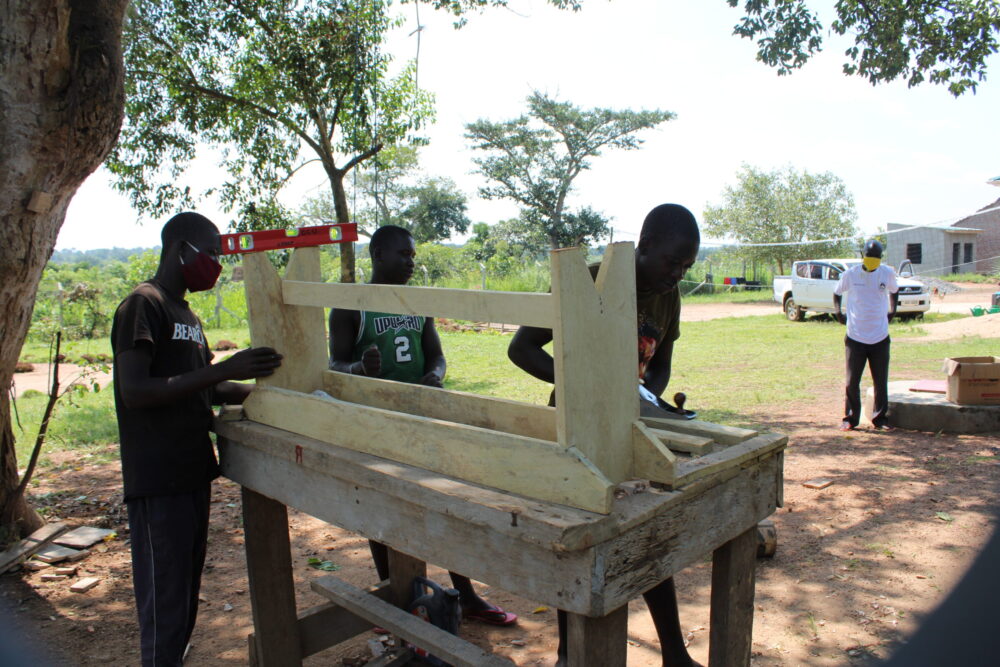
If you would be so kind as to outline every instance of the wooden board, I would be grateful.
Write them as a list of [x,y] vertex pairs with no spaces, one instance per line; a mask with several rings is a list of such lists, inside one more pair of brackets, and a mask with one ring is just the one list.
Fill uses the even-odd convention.
[[699,455],[704,454],[711,453],[716,445],[715,439],[698,435],[693,435],[681,432],[656,428],[650,428],[651,434],[656,437],[670,449],[676,451],[680,451]]
[[523,325],[547,328],[553,327],[552,297],[548,294],[506,292],[376,284],[324,283],[306,282],[301,279],[286,279],[283,284],[283,302],[290,305],[343,308],[355,310],[369,310],[382,312]]
[[564,449],[551,442],[423,417],[394,412],[272,387],[260,387],[244,402],[244,411],[250,420],[381,457],[421,467],[455,477],[539,499],[606,514],[610,510],[614,486],[589,461],[573,448]]
[[336,398],[368,406],[465,424],[545,440],[556,441],[555,408],[455,391],[331,371],[326,371],[323,376],[323,389]]
[[753,608],[755,577],[756,528],[751,528],[715,550],[713,556],[710,623],[709,667],[727,667],[731,665],[749,665],[751,660],[752,629],[754,612]]
[[634,478],[646,479],[664,484],[672,488],[676,481],[676,457],[655,434],[653,429],[648,428],[640,421],[635,421],[633,425],[633,467],[631,474]]
[[0,553],[0,573],[4,572],[13,565],[30,556],[49,543],[54,538],[66,531],[68,526],[62,522],[47,524],[36,530],[32,534]]
[[74,549],[53,544],[46,544],[37,550],[34,554],[34,558],[47,563],[57,563],[68,559],[73,560],[77,560],[76,556],[84,552],[80,550]]
[[[558,442],[565,447],[575,447],[615,484],[628,479],[632,471],[632,425],[639,417],[638,381],[636,355],[636,306],[633,244],[619,243],[607,247],[596,281],[592,281],[581,248],[560,249],[552,253],[552,292],[555,299],[555,322],[553,327],[556,405],[556,423]],[[626,362],[615,361],[625,354]]]
[[651,417],[642,417],[642,421],[648,426],[658,429],[708,438],[712,439],[718,443],[725,445],[737,444],[757,435],[757,431],[728,426],[697,420],[666,419]]
[[504,658],[487,653],[478,647],[378,598],[344,582],[331,574],[311,581],[311,586],[313,590],[352,612],[429,651],[436,656],[458,667],[510,667],[513,663]]
[[83,526],[71,530],[53,540],[54,543],[63,546],[79,549],[87,548],[103,540],[109,536],[114,535],[115,531],[108,529],[102,529],[94,527],[87,527]]
[[[271,346],[284,356],[281,366],[270,376],[256,380],[258,385],[283,387],[306,392],[310,392],[320,387],[322,374],[329,366],[323,309],[317,307],[285,306],[282,301],[281,280],[265,253],[244,255],[244,276],[252,346]],[[296,248],[286,270],[287,277],[320,281],[319,248]]]
[[[510,495],[400,463],[396,463],[251,422],[218,424],[221,468],[227,477],[306,513],[439,566],[551,606],[586,615],[603,615],[692,563],[702,562],[708,551],[773,513],[779,476],[776,454],[731,467],[672,492],[654,490],[615,500],[612,514],[600,515]],[[492,558],[481,557],[487,547]]]
[[679,462],[675,484],[679,487],[701,478],[710,476],[730,467],[738,467],[748,461],[771,455],[785,447],[787,443],[787,436],[770,433],[763,433],[741,443],[737,445],[733,445],[721,451]]
[[242,500],[247,568],[253,611],[254,635],[251,653],[256,663],[263,665],[301,665],[299,626],[296,609],[286,505],[244,486],[242,490]]
[[[300,655],[305,658],[363,633],[371,632],[372,624],[368,621],[333,603],[327,602],[298,613],[298,629],[300,640]],[[390,591],[385,581],[365,590],[369,593],[385,600],[389,597]],[[252,632],[248,639],[252,645],[255,641],[255,636]]]

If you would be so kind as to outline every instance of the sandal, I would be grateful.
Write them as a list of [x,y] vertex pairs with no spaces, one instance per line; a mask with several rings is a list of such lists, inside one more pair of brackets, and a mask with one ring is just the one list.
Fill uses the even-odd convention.
[[463,617],[467,619],[475,620],[489,624],[499,626],[508,626],[516,623],[518,617],[515,613],[510,613],[495,605],[490,605],[490,607],[473,611],[463,610]]

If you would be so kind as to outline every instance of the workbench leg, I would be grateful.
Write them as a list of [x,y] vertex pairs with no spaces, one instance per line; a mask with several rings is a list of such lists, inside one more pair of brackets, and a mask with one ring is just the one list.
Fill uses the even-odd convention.
[[416,577],[426,577],[426,563],[389,547],[388,554],[390,600],[398,607],[406,609],[412,601],[413,595],[412,581]]
[[568,667],[625,667],[627,660],[627,632],[628,608],[627,604],[600,618],[594,618],[567,612]]
[[243,487],[242,502],[247,567],[255,633],[254,645],[250,650],[251,664],[270,667],[302,664],[298,623],[297,618],[288,529],[287,510],[284,504]]
[[754,609],[756,525],[749,530],[716,549],[713,556],[711,599],[709,661],[710,667],[737,667],[750,665],[752,632]]

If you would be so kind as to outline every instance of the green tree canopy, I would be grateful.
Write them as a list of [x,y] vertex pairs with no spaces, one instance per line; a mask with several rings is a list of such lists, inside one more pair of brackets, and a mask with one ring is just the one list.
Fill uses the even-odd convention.
[[737,185],[725,187],[722,205],[707,207],[704,213],[705,230],[710,236],[731,238],[741,244],[776,244],[738,247],[736,251],[740,257],[777,264],[779,272],[783,273],[785,263],[808,257],[836,256],[851,253],[856,244],[853,240],[800,244],[805,241],[853,238],[859,233],[855,225],[856,216],[853,198],[840,178],[831,173],[812,174],[789,167],[769,172],[744,164],[737,176]]
[[523,212],[522,218],[543,231],[553,249],[578,244],[589,237],[595,240],[607,233],[607,227],[596,223],[597,214],[587,208],[571,215],[566,203],[574,180],[582,171],[590,168],[590,160],[601,155],[604,147],[631,150],[639,148],[643,142],[637,135],[642,130],[649,129],[675,117],[673,113],[659,110],[639,111],[598,108],[585,110],[536,91],[527,98],[528,112],[514,120],[495,122],[481,119],[466,126],[466,137],[473,142],[473,148],[488,154],[475,160],[480,172],[492,183],[480,189],[480,194],[489,199],[509,199],[519,204]]
[[[903,77],[911,87],[926,81],[946,85],[953,96],[975,90],[978,82],[985,80],[987,59],[997,52],[1000,33],[1000,4],[994,0],[838,0],[835,5],[836,17],[828,26],[835,34],[853,36],[854,44],[846,50],[845,74],[866,77],[873,85]],[[726,0],[732,8],[742,4],[745,15],[734,29],[734,34],[757,40],[759,60],[777,69],[779,74],[787,74],[799,67],[822,48],[823,24],[808,0]]]
[[466,198],[451,180],[446,178],[427,178],[404,190],[403,197],[408,203],[399,216],[398,224],[410,230],[416,240],[421,243],[445,240],[455,233],[464,233],[470,225],[470,221],[466,214],[467,207]]
[[[432,114],[431,96],[413,85],[412,65],[393,79],[388,73],[390,58],[379,48],[390,25],[386,0],[259,0],[252,2],[224,0],[134,0],[124,34],[126,70],[126,119],[120,142],[108,163],[120,189],[128,193],[136,207],[157,216],[193,203],[194,194],[176,182],[201,143],[220,147],[230,179],[216,189],[224,208],[240,212],[236,228],[280,226],[291,218],[275,199],[276,191],[304,164],[318,160],[328,176],[337,222],[349,222],[344,176],[386,146],[404,143]],[[353,246],[343,244],[342,280],[353,281]]]

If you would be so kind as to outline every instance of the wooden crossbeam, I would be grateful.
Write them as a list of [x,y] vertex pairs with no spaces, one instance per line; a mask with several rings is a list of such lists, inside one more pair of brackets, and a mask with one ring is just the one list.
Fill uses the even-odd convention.
[[358,451],[416,466],[476,483],[593,512],[609,513],[613,498],[613,484],[575,448],[563,448],[556,443],[442,420],[402,413],[270,387],[258,387],[244,403],[245,414],[251,420]]
[[486,652],[477,646],[433,625],[331,575],[327,575],[311,581],[312,589],[342,607],[422,648],[457,667],[509,667],[513,664],[506,659]]
[[552,328],[554,317],[551,294],[523,293],[376,284],[321,283],[286,279],[283,283],[283,300],[287,305],[330,307],[467,320],[483,322],[495,322]]
[[350,402],[414,415],[418,415],[550,441],[556,441],[555,408],[462,392],[329,371],[323,375],[323,389],[336,398]]

